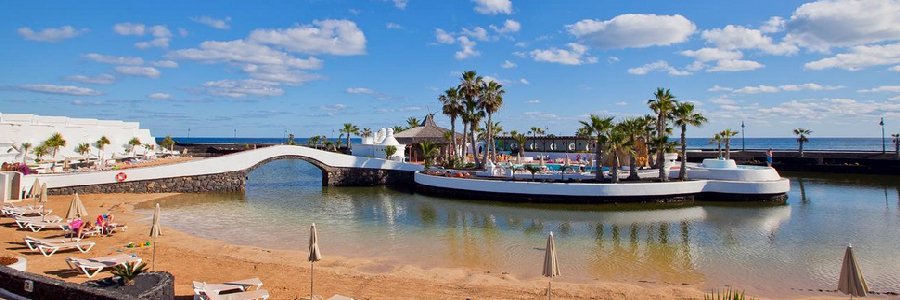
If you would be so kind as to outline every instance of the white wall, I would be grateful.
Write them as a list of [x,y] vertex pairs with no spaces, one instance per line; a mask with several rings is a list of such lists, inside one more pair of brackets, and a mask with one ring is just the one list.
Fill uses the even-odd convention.
[[[245,170],[264,160],[274,157],[285,156],[300,156],[312,158],[332,167],[382,169],[413,171],[420,171],[424,169],[422,165],[413,164],[374,158],[359,157],[324,151],[302,146],[276,145],[219,157],[200,159],[187,162],[153,167],[129,169],[122,171],[126,173],[128,181],[147,180],[153,179],[200,175]],[[115,176],[121,171],[92,172],[57,174],[41,174],[24,176],[23,187],[29,189],[36,176],[43,183],[47,183],[48,188],[115,183]]]
[[[104,158],[111,158],[115,153],[116,157],[130,156],[128,141],[135,137],[139,138],[143,144],[155,144],[155,140],[148,129],[141,129],[138,122],[127,122],[111,120],[83,119],[58,116],[43,116],[27,114],[0,114],[0,153],[6,154],[13,144],[18,145],[24,142],[32,143],[33,147],[38,145],[57,132],[63,136],[67,143],[57,154],[56,159],[61,161],[67,157],[74,158],[79,158],[83,156],[74,151],[79,143],[91,143],[91,155],[96,156],[99,151],[92,146],[101,136],[105,136],[112,142],[104,148],[103,154]],[[15,160],[14,154],[1,156],[0,160],[11,162]],[[143,146],[135,147],[135,153],[144,154]],[[29,159],[28,163],[34,163],[33,159]],[[51,159],[48,154],[45,160]]]

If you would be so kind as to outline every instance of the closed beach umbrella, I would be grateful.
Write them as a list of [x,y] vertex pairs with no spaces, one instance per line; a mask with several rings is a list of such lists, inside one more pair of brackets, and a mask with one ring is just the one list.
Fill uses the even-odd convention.
[[71,203],[66,215],[66,219],[86,218],[88,215],[88,213],[77,193],[76,193]]
[[548,299],[552,298],[551,297],[551,288],[552,278],[560,275],[560,273],[555,248],[555,244],[552,231],[550,233],[547,242],[543,267],[542,275],[551,279],[548,282]]
[[309,255],[308,259],[311,265],[310,278],[310,289],[311,287],[310,295],[310,299],[314,299],[313,288],[313,270],[314,262],[318,261],[322,259],[322,255],[319,249],[317,241],[317,233],[316,228],[314,222],[310,228],[309,251]]
[[48,201],[47,196],[48,198],[48,195],[46,183],[45,183],[41,185],[41,191],[40,196],[38,201],[41,205],[42,215],[41,213],[42,218],[42,222],[44,220],[46,214],[45,213],[46,209],[45,208]]
[[838,290],[851,296],[863,297],[867,296],[868,287],[856,261],[852,251],[852,244],[847,246],[844,256],[838,284]]
[[[37,203],[38,199],[38,196],[41,192],[41,184],[38,178],[35,178],[35,180],[33,184],[30,189],[28,197],[30,197],[36,201]],[[35,202],[35,206],[37,205]]]
[[159,203],[156,203],[155,208],[153,219],[149,236],[153,239],[152,244],[153,248],[152,261],[152,266],[151,270],[155,270],[155,265],[156,259],[155,255],[156,251],[156,237],[161,236],[160,217],[160,208]]

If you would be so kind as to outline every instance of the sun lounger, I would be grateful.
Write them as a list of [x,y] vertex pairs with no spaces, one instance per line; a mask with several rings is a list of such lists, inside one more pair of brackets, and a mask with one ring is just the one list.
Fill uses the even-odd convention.
[[29,223],[36,222],[59,223],[63,221],[64,219],[56,215],[48,215],[44,216],[14,216],[14,220],[17,225],[21,228],[26,228]]
[[241,292],[226,294],[208,294],[207,296],[209,300],[251,300],[262,299],[264,300],[269,298],[269,294],[267,290],[263,289],[258,290]]
[[354,300],[354,298],[349,297],[341,295],[336,294],[326,300]]
[[4,214],[14,216],[39,215],[44,215],[52,213],[52,209],[46,209],[46,210],[39,208],[31,208],[29,209],[4,209],[3,212]]
[[80,252],[85,253],[91,249],[95,244],[94,242],[86,241],[70,241],[68,242],[59,243],[53,242],[41,242],[37,244],[38,250],[45,256],[49,257],[59,250],[70,249],[78,249]]
[[252,287],[254,287],[258,290],[263,284],[259,278],[252,278],[248,279],[221,283],[209,283],[193,281],[194,297],[195,300],[200,300],[209,299],[205,296],[208,294],[218,294],[224,291],[229,291],[238,290],[243,292]]
[[90,278],[94,276],[106,268],[110,268],[132,262],[136,264],[140,264],[142,260],[141,258],[135,256],[124,254],[112,256],[92,258],[86,259],[71,257],[66,258],[66,263],[73,269],[79,269]]
[[36,238],[26,235],[24,239],[27,246],[30,250],[38,250],[38,244],[45,243],[60,243],[80,241],[80,239],[71,239],[67,238],[61,239],[48,239]]
[[26,228],[30,229],[34,232],[38,232],[39,231],[46,228],[58,228],[63,230],[67,230],[68,229],[67,224],[60,222],[31,222],[26,225]]

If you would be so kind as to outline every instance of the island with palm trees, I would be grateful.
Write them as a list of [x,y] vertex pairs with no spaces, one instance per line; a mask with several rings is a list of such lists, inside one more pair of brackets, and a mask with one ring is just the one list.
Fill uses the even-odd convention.
[[[537,201],[598,203],[613,202],[659,202],[709,200],[723,201],[736,200],[785,201],[790,183],[771,167],[737,165],[731,158],[731,141],[739,132],[732,129],[723,129],[713,138],[725,148],[716,158],[706,159],[699,163],[691,163],[687,161],[686,133],[689,128],[702,126],[708,121],[690,101],[680,101],[668,89],[658,88],[646,103],[653,114],[624,117],[590,115],[573,136],[558,136],[547,134],[545,128],[533,127],[526,132],[503,131],[501,124],[493,122],[492,116],[501,109],[505,92],[502,85],[492,80],[486,80],[474,71],[466,71],[461,75],[459,84],[446,90],[437,97],[441,104],[441,112],[450,119],[450,133],[455,132],[457,119],[462,121],[462,135],[446,134],[444,140],[410,143],[410,153],[420,153],[428,169],[415,175],[416,189],[424,193],[454,198],[520,201]],[[672,141],[669,137],[677,129],[680,135],[680,141]],[[416,127],[420,122],[411,117],[410,127]]]

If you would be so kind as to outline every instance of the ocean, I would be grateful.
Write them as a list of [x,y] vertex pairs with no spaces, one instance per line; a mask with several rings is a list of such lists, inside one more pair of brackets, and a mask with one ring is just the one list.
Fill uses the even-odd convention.
[[[834,151],[882,151],[882,138],[818,138],[812,137],[804,146],[804,150],[821,151],[827,150]],[[746,149],[756,150],[772,148],[776,150],[795,150],[799,147],[795,138],[747,138],[743,140],[739,137],[732,140],[731,146],[733,150],[742,150],[743,142],[746,141]],[[281,144],[287,141],[283,138],[235,138],[213,137],[173,137],[175,141],[181,143],[212,143],[235,144]],[[715,144],[710,144],[708,138],[688,138],[688,149],[715,149]],[[887,151],[893,151],[893,145],[889,137],[885,142]],[[296,143],[301,144],[306,144],[307,138],[297,138]],[[351,138],[351,142],[360,143],[360,138]],[[163,138],[157,138],[157,143],[161,142]]]

